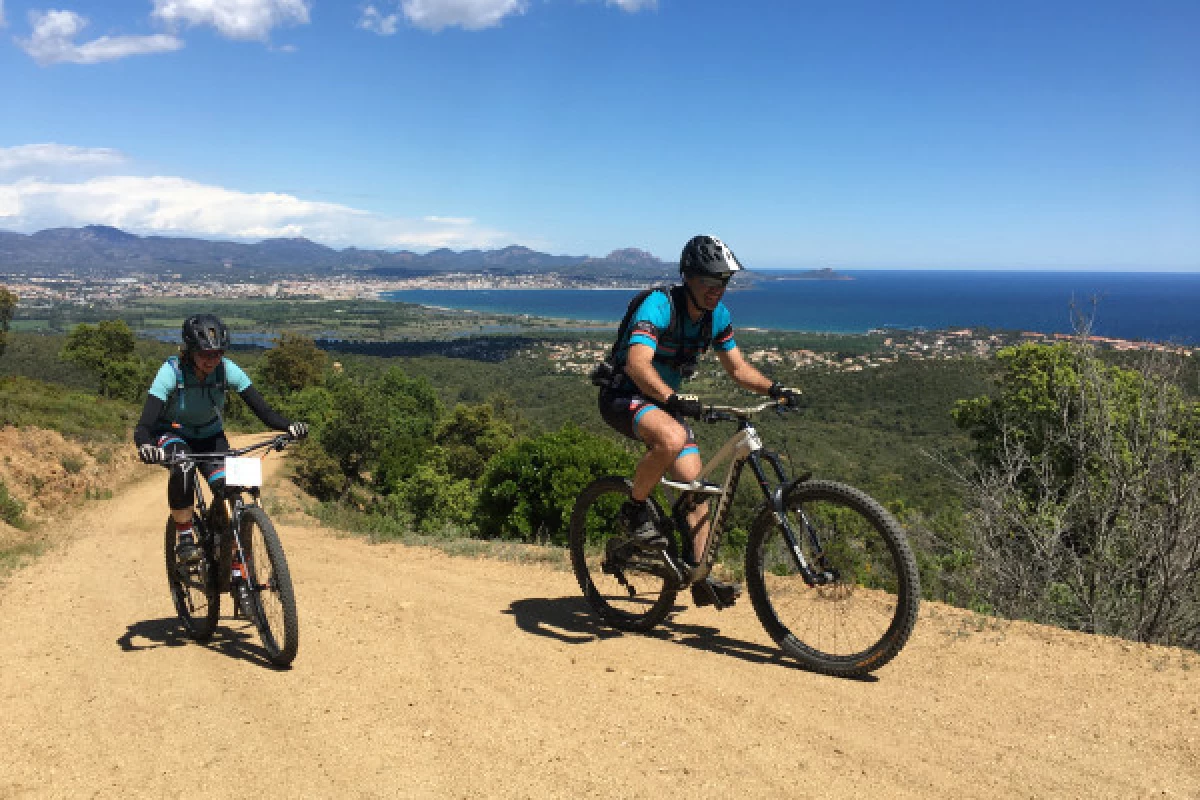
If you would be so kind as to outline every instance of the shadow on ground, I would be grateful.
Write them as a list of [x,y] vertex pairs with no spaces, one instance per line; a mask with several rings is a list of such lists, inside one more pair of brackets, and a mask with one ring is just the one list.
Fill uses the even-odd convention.
[[[197,642],[190,637],[177,617],[170,617],[136,622],[128,626],[126,632],[115,641],[123,651],[130,653],[162,647],[178,647],[188,645],[200,646],[229,657],[272,669],[279,669],[268,660],[265,649],[258,643],[257,632],[250,623],[243,621],[224,620],[224,624],[219,623],[211,639],[206,642]],[[236,629],[228,625],[240,625]]]
[[[513,616],[519,628],[529,633],[554,639],[569,644],[583,644],[599,639],[609,639],[628,635],[602,623],[580,595],[557,598],[531,598],[515,601],[505,612]],[[718,629],[710,626],[681,623],[669,617],[646,636],[674,642],[695,649],[740,659],[751,663],[770,664],[792,669],[803,669],[800,665],[789,659],[777,648],[746,641],[721,634]],[[676,606],[675,612],[681,611],[684,607]]]

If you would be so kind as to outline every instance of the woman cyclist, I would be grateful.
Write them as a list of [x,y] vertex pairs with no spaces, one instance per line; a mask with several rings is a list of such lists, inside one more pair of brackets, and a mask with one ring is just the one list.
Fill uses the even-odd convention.
[[[229,450],[229,444],[224,434],[223,417],[226,387],[234,389],[266,427],[301,438],[307,435],[307,425],[302,422],[291,422],[272,409],[241,368],[223,355],[230,342],[228,329],[215,314],[200,314],[187,317],[182,326],[182,343],[180,354],[169,358],[160,368],[148,392],[141,416],[134,430],[134,440],[141,460],[148,464],[161,464],[177,453],[208,453]],[[177,554],[181,562],[194,563],[203,557],[193,532],[194,471],[173,468],[168,483],[168,501],[178,535]],[[224,466],[218,462],[197,463],[215,496],[219,496],[224,485]]]

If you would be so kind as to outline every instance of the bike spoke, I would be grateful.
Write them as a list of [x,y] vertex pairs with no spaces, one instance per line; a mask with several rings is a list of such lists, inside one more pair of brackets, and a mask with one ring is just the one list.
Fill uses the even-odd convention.
[[748,571],[751,593],[761,620],[783,648],[810,667],[834,674],[865,674],[890,660],[905,642],[915,622],[918,593],[915,564],[899,526],[882,508],[858,491],[840,485],[821,482],[798,491],[788,502],[787,516],[805,558],[816,572],[828,571],[834,579],[812,585],[805,581],[783,532],[772,516],[763,516],[752,543]]
[[633,542],[619,520],[619,510],[628,497],[628,483],[622,479],[606,478],[595,482],[582,493],[572,516],[570,538],[571,557],[577,578],[589,604],[605,621],[617,627],[630,630],[648,630],[662,620],[673,606],[675,594],[674,581],[668,578],[670,570],[662,561],[662,556],[645,552]]

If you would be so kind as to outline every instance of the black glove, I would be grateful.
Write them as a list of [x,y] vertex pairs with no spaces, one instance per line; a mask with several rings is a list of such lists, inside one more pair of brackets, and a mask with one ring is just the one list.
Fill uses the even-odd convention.
[[674,393],[667,398],[665,405],[665,409],[670,413],[692,418],[699,419],[702,415],[703,411],[703,407],[697,397],[692,395],[681,395]]
[[156,464],[163,463],[166,459],[166,454],[164,448],[149,444],[144,444],[138,447],[138,455],[142,462],[146,464]]
[[308,427],[306,423],[302,422],[294,422],[288,425],[287,433],[293,438],[297,440],[305,438],[308,434]]
[[768,396],[780,403],[792,407],[798,406],[801,393],[800,389],[782,386],[778,381],[775,381],[768,390]]

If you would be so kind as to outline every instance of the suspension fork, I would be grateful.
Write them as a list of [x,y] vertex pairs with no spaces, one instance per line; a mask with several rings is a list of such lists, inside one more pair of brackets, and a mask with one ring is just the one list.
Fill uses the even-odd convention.
[[[750,454],[748,460],[763,493],[767,506],[775,517],[785,542],[797,568],[806,584],[810,586],[826,584],[830,578],[827,572],[814,570],[805,557],[799,542],[798,532],[794,530],[786,512],[784,492],[791,485],[777,453],[762,449]],[[817,553],[821,553],[823,549],[814,529],[803,510],[799,510],[798,514],[804,529],[801,533],[805,535]],[[779,482],[772,486],[766,475],[762,464],[764,460],[771,464]]]

